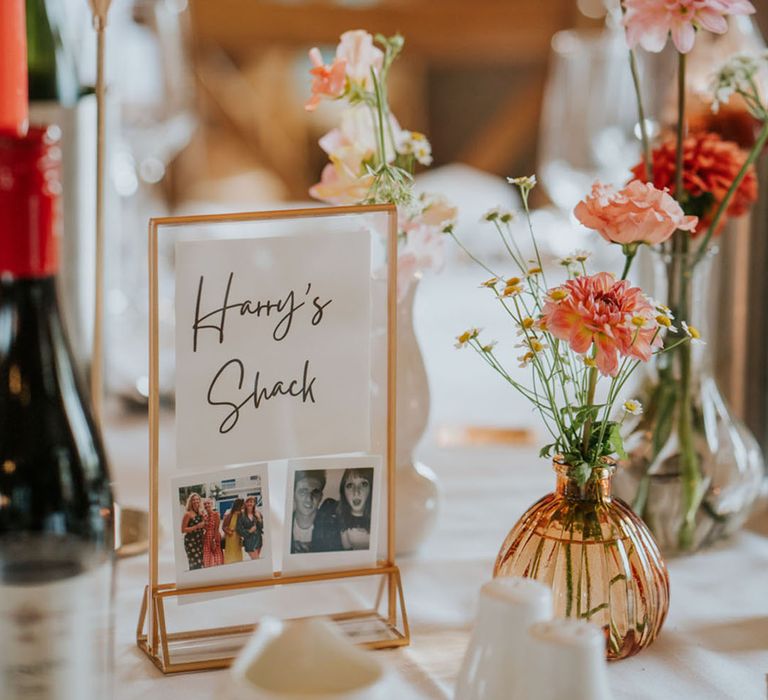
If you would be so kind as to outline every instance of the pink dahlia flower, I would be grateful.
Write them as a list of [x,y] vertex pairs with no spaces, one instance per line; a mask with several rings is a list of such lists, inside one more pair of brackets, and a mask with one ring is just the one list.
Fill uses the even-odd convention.
[[309,52],[309,57],[313,66],[309,72],[313,77],[311,89],[312,96],[305,106],[306,111],[314,111],[323,97],[336,98],[343,94],[346,82],[346,60],[337,57],[329,67],[324,64],[321,53],[318,48],[312,48]]
[[636,245],[642,243],[655,246],[669,239],[676,230],[694,231],[698,221],[697,217],[685,215],[682,208],[666,190],[660,190],[649,183],[634,180],[617,192],[613,187],[595,183],[590,194],[575,207],[574,215],[585,226],[595,230],[608,242],[624,245]]
[[704,29],[717,34],[724,34],[728,28],[726,17],[732,15],[747,15],[755,12],[755,8],[749,0],[623,0],[626,12],[623,22],[626,29],[628,45],[632,48],[639,44],[649,52],[660,52],[664,47],[670,34],[678,52],[689,53],[694,45],[696,29]]
[[647,362],[651,357],[653,348],[662,344],[654,307],[642,291],[625,280],[617,281],[611,274],[603,272],[590,276],[583,276],[568,280],[561,286],[550,291],[543,310],[542,321],[548,332],[556,338],[566,341],[576,353],[585,354],[594,346],[596,366],[603,375],[615,376],[619,369],[619,357],[628,357]]

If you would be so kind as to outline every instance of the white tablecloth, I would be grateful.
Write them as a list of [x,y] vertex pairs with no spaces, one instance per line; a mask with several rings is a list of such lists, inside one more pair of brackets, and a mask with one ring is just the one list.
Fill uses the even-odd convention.
[[[490,577],[493,561],[504,535],[528,505],[553,488],[553,474],[532,446],[523,448],[440,448],[435,440],[441,426],[472,423],[536,427],[531,412],[469,355],[451,350],[451,336],[469,325],[493,324],[490,311],[476,307],[476,273],[459,271],[425,284],[418,300],[417,325],[428,362],[433,393],[432,424],[419,456],[436,471],[442,485],[442,502],[437,526],[418,555],[400,561],[412,636],[410,648],[377,653],[398,673],[391,697],[449,699],[469,636],[479,587]],[[612,689],[617,699],[764,700],[768,670],[768,515],[763,511],[741,535],[711,551],[669,563],[672,590],[669,616],[659,639],[642,654],[608,667]],[[215,698],[226,679],[224,671],[163,677],[135,646],[135,630],[141,594],[147,579],[146,556],[122,561],[118,569],[116,643],[116,698],[122,700]],[[120,500],[126,505],[146,505],[146,424],[140,419],[123,418],[107,431]]]

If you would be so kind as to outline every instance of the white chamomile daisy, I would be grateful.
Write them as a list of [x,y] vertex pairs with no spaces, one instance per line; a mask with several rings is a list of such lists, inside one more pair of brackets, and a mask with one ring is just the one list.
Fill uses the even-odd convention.
[[689,325],[684,321],[681,324],[683,330],[690,340],[690,343],[695,345],[700,344],[705,344],[698,329],[693,326]]

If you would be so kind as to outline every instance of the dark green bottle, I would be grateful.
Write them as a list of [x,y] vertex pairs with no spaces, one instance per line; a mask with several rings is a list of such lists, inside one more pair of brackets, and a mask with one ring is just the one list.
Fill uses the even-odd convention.
[[56,102],[64,106],[72,106],[77,102],[80,92],[75,59],[67,43],[63,41],[61,15],[63,8],[61,0],[26,0],[28,57],[29,96],[31,102],[43,101]]

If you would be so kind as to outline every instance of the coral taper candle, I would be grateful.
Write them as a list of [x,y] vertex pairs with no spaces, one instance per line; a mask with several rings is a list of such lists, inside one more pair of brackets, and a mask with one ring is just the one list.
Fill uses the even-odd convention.
[[28,124],[28,93],[25,6],[24,0],[1,0],[0,5],[0,134],[19,136],[26,134]]

